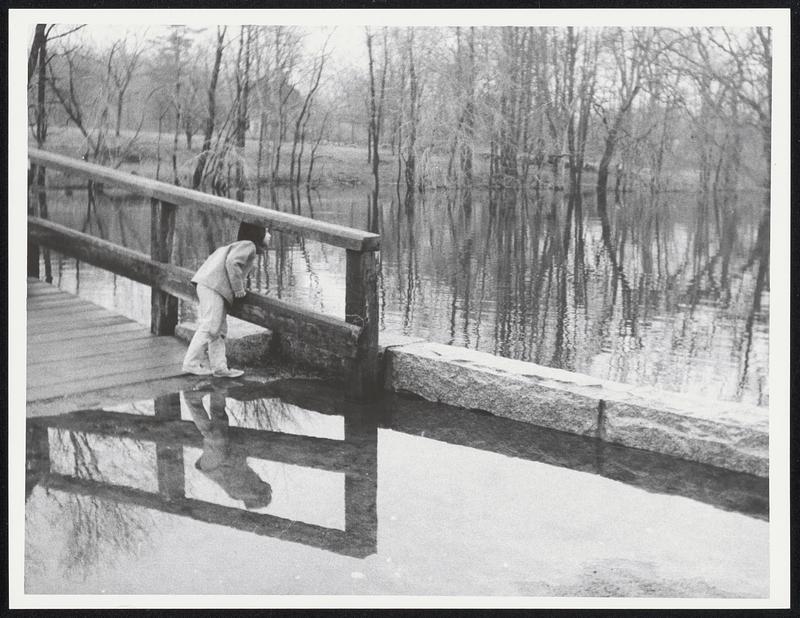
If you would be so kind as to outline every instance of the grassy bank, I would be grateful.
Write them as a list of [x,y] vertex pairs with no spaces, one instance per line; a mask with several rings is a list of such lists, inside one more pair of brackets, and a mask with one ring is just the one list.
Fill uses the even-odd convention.
[[[370,188],[373,184],[372,173],[365,146],[324,143],[317,148],[310,185],[319,188],[363,187]],[[140,132],[127,151],[131,155],[117,165],[119,170],[169,182],[173,181],[172,157],[173,151],[173,136],[163,133],[159,136],[156,132]],[[50,128],[44,149],[78,159],[82,157],[87,148],[85,139],[76,128]],[[426,188],[446,187],[447,155],[443,153],[423,153],[418,160],[417,166]],[[195,136],[190,149],[181,134],[175,154],[179,181],[182,186],[189,186],[196,162],[201,150],[202,136]],[[380,153],[380,185],[385,188],[396,186],[398,175],[398,157],[385,147]],[[697,172],[693,170],[679,170],[669,174],[670,191],[696,191]],[[247,139],[245,149],[245,174],[252,187],[257,176],[258,142],[254,139]],[[488,180],[488,154],[479,152],[475,157],[473,167],[474,185],[486,187]],[[281,164],[276,184],[288,186],[291,143],[284,143],[281,149]],[[134,134],[123,131],[120,137],[108,136],[109,145],[125,149]],[[596,171],[588,170],[583,173],[582,190],[593,190],[596,183]],[[47,182],[54,187],[82,184],[76,180],[56,175]],[[305,185],[311,147],[307,144],[302,161],[301,184]],[[263,160],[260,173],[262,185],[268,185],[270,173]],[[541,187],[551,187],[550,175],[545,173]],[[609,188],[614,188],[616,180],[613,171],[609,179]],[[28,146],[36,146],[32,137]]]

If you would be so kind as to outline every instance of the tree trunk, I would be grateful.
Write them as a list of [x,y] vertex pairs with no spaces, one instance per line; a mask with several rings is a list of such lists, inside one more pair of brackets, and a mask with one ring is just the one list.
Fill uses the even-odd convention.
[[628,98],[622,106],[617,114],[612,127],[605,138],[603,155],[598,166],[597,192],[604,194],[607,188],[608,172],[609,165],[613,156],[619,131],[630,107],[639,89],[638,85],[633,88]]
[[115,136],[118,137],[120,136],[121,123],[123,107],[124,91],[120,91],[118,94],[116,104],[116,117]]
[[237,61],[237,93],[238,103],[236,125],[236,141],[237,153],[235,170],[236,200],[243,201],[245,192],[244,163],[246,144],[246,135],[248,120],[248,105],[250,84],[249,80],[250,74],[252,30],[250,26],[242,26],[240,33],[239,60],[244,53],[243,67]]
[[310,154],[310,159],[307,171],[306,182],[307,186],[310,186],[312,177],[312,172],[316,158],[316,151],[322,139],[327,122],[330,112],[328,112],[324,117],[321,124],[319,133]]
[[198,189],[202,181],[206,163],[211,147],[211,142],[215,125],[216,103],[216,91],[223,50],[223,44],[226,28],[218,28],[217,33],[217,45],[214,63],[212,70],[210,83],[208,89],[208,119],[207,117],[202,148],[193,175],[193,188]]
[[172,162],[173,176],[173,182],[176,186],[180,185],[177,168],[177,151],[181,122],[181,100],[180,96],[181,88],[180,55],[180,46],[176,46],[176,57],[177,73],[175,87],[175,126],[173,140]]
[[256,169],[256,180],[257,194],[256,203],[260,204],[261,192],[261,172],[265,137],[266,133],[266,129],[267,115],[265,111],[262,111],[259,124],[259,138],[257,154]]
[[371,164],[374,186],[374,190],[377,190],[379,182],[378,176],[379,160],[378,144],[379,140],[378,115],[375,84],[374,63],[372,39],[372,34],[368,33],[366,39],[368,54],[369,80],[369,104],[370,116],[368,126],[368,160]]
[[409,72],[409,134],[406,159],[406,170],[405,168],[407,190],[413,193],[416,179],[416,136],[417,128],[418,82],[413,53],[414,36],[412,28],[408,42]]

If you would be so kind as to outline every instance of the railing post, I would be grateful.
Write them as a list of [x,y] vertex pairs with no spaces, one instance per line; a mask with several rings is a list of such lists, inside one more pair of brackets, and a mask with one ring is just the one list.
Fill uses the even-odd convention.
[[[156,464],[158,487],[159,494],[168,501],[185,498],[185,482],[183,448],[179,446],[166,446],[156,439]],[[167,421],[181,421],[181,409],[180,394],[174,393],[154,399],[154,410],[156,418]]]
[[37,484],[46,479],[51,470],[49,443],[49,433],[47,427],[39,424],[28,422],[26,426],[26,464],[25,489],[26,501]]
[[[155,199],[151,199],[151,258],[155,261],[170,263],[175,226],[176,206],[172,204]],[[151,332],[156,335],[173,335],[178,321],[178,299],[160,290],[153,288],[151,292]]]
[[377,293],[377,256],[375,251],[365,251],[347,250],[345,316],[347,322],[362,327],[362,332],[358,344],[358,352],[349,388],[351,395],[358,398],[367,398],[377,393],[378,387],[377,381],[378,339],[379,315]]
[[[27,276],[38,279],[40,271],[40,261],[39,246],[31,241],[29,236],[27,244]],[[32,188],[36,178],[37,166],[32,164],[28,174],[28,215],[36,215],[34,204],[32,197]]]
[[354,418],[353,413],[344,416],[344,429],[345,443],[353,448],[358,462],[356,468],[345,473],[345,530],[351,543],[355,546],[365,549],[365,554],[377,552],[377,484],[378,480],[377,451],[377,419]]

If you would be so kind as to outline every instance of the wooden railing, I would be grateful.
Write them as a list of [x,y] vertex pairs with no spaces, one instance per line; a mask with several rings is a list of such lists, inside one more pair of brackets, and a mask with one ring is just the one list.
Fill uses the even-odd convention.
[[292,305],[281,300],[250,292],[230,310],[231,315],[269,329],[285,354],[329,370],[346,378],[355,396],[365,397],[377,391],[378,321],[377,286],[377,254],[381,238],[375,234],[211,195],[36,149],[29,149],[30,164],[124,189],[151,199],[151,252],[149,256],[29,214],[28,221],[29,252],[37,257],[29,260],[29,276],[38,276],[38,250],[40,245],[151,286],[151,332],[160,335],[172,335],[178,320],[178,299],[197,301],[194,287],[191,283],[192,271],[169,263],[175,231],[176,208],[180,206],[230,216],[240,220],[268,227],[273,231],[290,233],[346,249],[345,315],[343,320]]

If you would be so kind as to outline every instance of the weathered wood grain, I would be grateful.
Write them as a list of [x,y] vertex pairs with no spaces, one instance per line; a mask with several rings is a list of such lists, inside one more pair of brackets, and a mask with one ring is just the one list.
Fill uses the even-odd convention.
[[[155,262],[143,254],[45,220],[29,217],[29,233],[39,244],[156,288],[176,297],[196,302],[197,298],[194,287],[191,283],[192,271],[175,265]],[[270,329],[279,336],[286,334],[294,338],[310,342],[345,358],[356,357],[361,328],[329,316],[294,306],[284,301],[249,292],[244,298],[236,302],[229,311],[231,315]]]
[[107,326],[115,326],[132,322],[126,317],[112,314],[100,314],[91,319],[82,319],[78,317],[69,320],[59,319],[54,322],[41,322],[28,325],[28,332],[35,337],[46,335],[52,333],[56,333],[60,334],[66,338],[72,338],[72,333],[82,331],[97,332]]
[[29,334],[28,339],[29,344],[34,343],[56,343],[60,341],[65,341],[84,338],[90,338],[102,335],[106,336],[114,334],[139,331],[142,327],[141,325],[130,321],[123,322],[104,326],[102,330],[95,328],[84,328],[77,330],[64,332],[56,331],[38,334]]
[[[27,370],[27,401],[41,401],[118,386],[124,386],[144,381],[182,375],[181,362],[186,346],[175,338],[152,336],[146,327],[89,302],[70,295],[51,285],[29,280],[26,360]],[[37,306],[38,300],[47,298],[47,306]],[[50,303],[61,298],[65,303]]]
[[82,394],[100,390],[126,386],[137,383],[164,379],[179,376],[182,372],[179,364],[152,368],[147,370],[104,376],[98,379],[76,381],[27,389],[26,398],[29,402],[35,401],[40,402],[56,399],[67,396]]
[[31,162],[55,170],[126,189],[136,194],[181,206],[217,213],[223,212],[240,220],[270,227],[274,231],[293,233],[331,245],[358,251],[374,251],[380,248],[380,235],[273,210],[149,179],[33,148],[29,148],[28,157]]
[[130,342],[145,339],[152,339],[152,335],[145,329],[141,330],[134,328],[121,332],[107,333],[103,331],[85,332],[82,338],[69,339],[62,342],[57,339],[53,341],[36,341],[28,340],[28,362],[34,357],[38,358],[40,354],[52,353],[58,355],[60,350],[69,350],[78,357],[83,356],[82,351],[87,350],[91,351],[94,347],[109,345],[126,345]]
[[89,345],[74,345],[72,339],[70,345],[58,346],[50,345],[32,346],[28,349],[27,366],[34,369],[43,364],[66,362],[72,363],[87,358],[103,358],[108,362],[113,360],[113,356],[119,354],[120,349],[145,353],[173,346],[175,342],[162,338],[154,338],[147,333],[138,333],[134,331],[131,338],[114,337],[110,339],[106,338],[99,339],[93,338]]
[[367,398],[375,394],[378,388],[377,372],[378,364],[378,341],[379,317],[377,291],[377,261],[375,252],[357,252],[348,250],[346,266],[346,297],[345,308],[346,320],[361,327],[361,335],[357,345],[358,349],[355,367],[350,385],[352,396],[359,398]]
[[[152,198],[151,203],[151,257],[153,261],[165,263],[169,263],[171,258],[175,229],[176,207],[172,204]],[[178,299],[171,295],[157,288],[151,288],[151,332],[156,335],[173,335],[178,322]]]
[[83,380],[83,376],[90,376],[93,383],[108,377],[130,375],[162,368],[167,375],[180,375],[181,363],[185,350],[166,346],[154,355],[150,349],[147,354],[135,349],[134,353],[123,354],[121,350],[114,358],[102,357],[88,357],[76,362],[49,362],[46,372],[33,372],[28,382],[29,388],[50,387],[62,387],[67,388],[70,383]]

